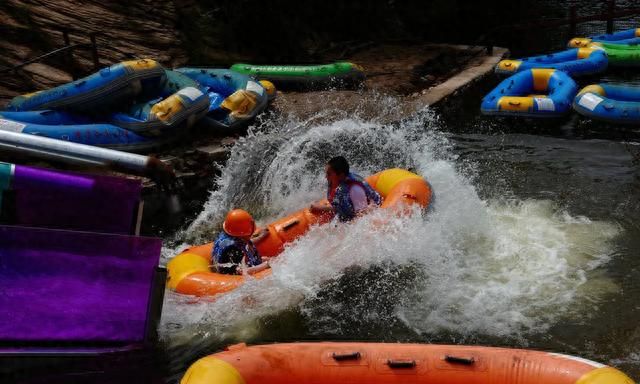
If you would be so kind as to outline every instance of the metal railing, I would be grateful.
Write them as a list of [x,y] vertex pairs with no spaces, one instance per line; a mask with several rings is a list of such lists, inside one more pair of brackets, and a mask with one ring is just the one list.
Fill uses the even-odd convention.
[[499,34],[507,32],[512,35],[514,32],[533,31],[563,27],[568,27],[570,36],[575,37],[578,24],[600,21],[606,22],[606,33],[613,33],[614,27],[614,22],[618,19],[640,15],[640,7],[627,8],[623,9],[616,9],[616,0],[605,0],[603,3],[603,11],[599,13],[585,16],[578,16],[578,5],[573,5],[569,7],[567,17],[561,18],[544,19],[516,24],[504,25],[493,28],[479,38],[476,45],[484,45],[490,55],[491,54]]

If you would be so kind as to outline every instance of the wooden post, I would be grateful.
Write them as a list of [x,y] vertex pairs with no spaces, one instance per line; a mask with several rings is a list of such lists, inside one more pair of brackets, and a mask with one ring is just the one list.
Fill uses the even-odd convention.
[[576,26],[577,28],[576,22],[577,12],[577,8],[575,5],[571,5],[570,9],[569,10],[569,37],[570,39],[575,37],[576,35]]
[[[76,80],[77,78],[76,72],[73,65],[73,52],[72,48],[68,49],[67,48],[67,52],[65,56],[66,60],[66,65],[68,69],[68,70],[72,76],[73,80]],[[71,45],[69,35],[69,33],[67,29],[63,29],[62,31],[65,47],[67,47]]]
[[614,25],[614,20],[613,16],[615,8],[615,0],[608,0],[607,3],[607,8],[606,12],[607,14],[606,29],[606,33],[609,34],[613,33]]
[[96,33],[94,32],[90,34],[90,38],[92,46],[91,48],[92,52],[92,57],[93,61],[94,71],[98,71],[100,68],[99,58],[98,54],[98,50],[96,40]]

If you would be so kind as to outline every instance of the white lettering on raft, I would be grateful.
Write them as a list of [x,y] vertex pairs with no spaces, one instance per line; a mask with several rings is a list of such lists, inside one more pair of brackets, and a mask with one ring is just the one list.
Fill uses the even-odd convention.
[[177,93],[180,95],[184,96],[192,101],[193,101],[202,96],[203,94],[201,91],[194,87],[187,87],[182,89]]
[[538,107],[539,112],[540,111],[555,111],[555,106],[553,100],[549,98],[543,97],[545,98],[538,97],[534,98],[534,99]]
[[592,93],[587,93],[582,96],[578,102],[578,104],[592,111],[601,103],[604,99]]
[[264,91],[264,88],[259,84],[253,81],[248,81],[246,86],[246,90],[254,92],[258,94],[258,95],[262,95]]
[[26,126],[26,124],[19,123],[14,121],[2,119],[0,119],[0,130],[9,131],[14,132],[21,133],[22,131]]

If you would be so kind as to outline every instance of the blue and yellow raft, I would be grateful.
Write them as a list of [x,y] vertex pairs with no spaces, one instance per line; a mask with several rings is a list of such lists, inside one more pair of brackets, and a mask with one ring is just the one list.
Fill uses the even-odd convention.
[[186,68],[180,68],[175,70],[199,83],[210,99],[210,103],[207,115],[203,119],[203,123],[223,133],[245,126],[266,108],[270,99],[275,96],[275,87],[268,81],[259,82],[246,75],[226,69]]
[[640,124],[640,87],[636,86],[629,86],[613,84],[595,84],[589,85],[582,89],[574,99],[573,108],[582,115],[597,120],[619,124]]
[[640,43],[640,28],[633,28],[611,34],[604,34],[585,38],[581,37],[574,38],[569,41],[568,47],[574,48],[589,47],[593,43],[602,43],[625,44],[636,44]]
[[601,47],[591,47],[587,48],[575,48],[551,54],[536,56],[513,60],[503,60],[499,62],[494,71],[500,75],[507,75],[535,68],[547,68],[560,70],[565,72],[572,76],[582,76],[596,74],[603,72],[607,69],[608,61],[606,52]]
[[0,129],[32,134],[58,139],[131,151],[145,151],[178,138],[197,122],[223,133],[245,126],[267,107],[268,101],[275,97],[275,87],[269,81],[257,81],[246,75],[223,69],[182,68],[174,71],[167,70],[153,60],[143,59],[116,64],[82,79],[50,89],[16,97],[9,104],[6,111],[0,111]]
[[[84,79],[35,94],[14,98],[9,105],[9,110],[0,112],[0,129],[86,144],[137,152],[149,150],[177,138],[208,112],[209,98],[195,81],[179,73],[162,69],[153,77],[145,75],[144,82],[138,76],[114,79],[100,74],[123,73],[124,64],[117,64]],[[139,60],[146,65],[142,68],[158,68],[152,60]],[[114,87],[110,88],[103,83],[97,84],[96,76],[106,82],[113,81]],[[85,100],[90,105],[101,105],[93,109],[86,109]],[[104,104],[100,104],[97,95],[101,95]],[[56,109],[38,110],[44,107]],[[94,89],[86,85],[93,84]],[[114,91],[109,93],[105,89]]]
[[520,72],[502,81],[499,85],[483,98],[481,106],[481,112],[486,115],[537,117],[558,117],[564,115],[570,111],[572,101],[577,91],[577,86],[574,80],[565,72],[554,69],[541,68],[539,69],[531,69]]
[[105,110],[117,104],[140,94],[143,89],[158,87],[164,77],[164,68],[154,60],[146,59],[127,61],[110,66],[84,78],[50,89],[31,93],[15,97],[7,106],[7,111],[29,111],[51,109],[69,110],[79,112]]

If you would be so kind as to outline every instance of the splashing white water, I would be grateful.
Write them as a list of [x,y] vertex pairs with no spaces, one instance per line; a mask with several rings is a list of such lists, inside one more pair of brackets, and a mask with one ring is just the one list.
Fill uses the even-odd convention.
[[[231,207],[246,207],[264,222],[306,205],[324,194],[322,167],[328,157],[345,153],[356,172],[365,175],[390,167],[410,168],[430,181],[436,193],[435,208],[426,215],[417,212],[405,218],[388,218],[380,211],[348,225],[335,224],[314,228],[304,237],[289,246],[273,266],[273,275],[262,280],[252,280],[235,291],[212,300],[195,300],[170,294],[165,305],[161,334],[172,343],[192,343],[196,340],[247,339],[259,336],[256,320],[291,309],[301,312],[309,332],[319,335],[363,335],[372,324],[399,323],[419,334],[450,332],[463,335],[517,336],[543,331],[564,316],[580,314],[583,304],[594,305],[612,286],[597,270],[612,254],[610,242],[618,233],[618,226],[571,215],[558,209],[549,201],[509,201],[480,199],[464,170],[460,171],[444,136],[437,131],[437,120],[426,111],[417,118],[394,125],[383,125],[371,120],[352,118],[325,124],[282,119],[259,132],[252,133],[235,146],[230,159],[201,215],[181,236],[191,243],[211,241],[224,213]],[[373,268],[379,276],[374,279],[363,278],[361,272]],[[174,255],[177,248],[165,250],[165,256]]]

